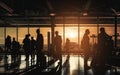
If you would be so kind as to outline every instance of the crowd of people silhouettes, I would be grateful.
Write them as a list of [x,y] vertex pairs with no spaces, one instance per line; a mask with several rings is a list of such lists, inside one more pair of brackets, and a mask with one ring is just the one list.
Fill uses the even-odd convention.
[[[81,42],[81,47],[84,51],[84,68],[88,70],[89,69],[92,67],[97,68],[99,68],[100,75],[104,75],[105,73],[106,64],[110,62],[111,61],[112,51],[114,47],[113,48],[113,43],[112,36],[110,36],[105,32],[105,28],[101,27],[100,30],[100,32],[97,37],[98,38],[98,42],[96,45],[96,42],[93,50],[92,52],[91,49],[90,40],[89,33],[90,35],[90,30],[88,29],[86,29],[82,39]],[[45,64],[46,66],[46,60],[45,62],[46,56],[45,58],[43,50],[44,44],[44,38],[42,34],[40,33],[40,29],[38,29],[37,28],[36,33],[37,34],[36,41],[33,36],[29,35],[31,34],[26,34],[25,37],[22,42],[23,43],[22,47],[18,41],[17,42],[14,36],[11,42],[11,37],[9,34],[6,38],[5,41],[5,58],[9,58],[7,56],[10,50],[11,52],[11,56],[13,64],[18,58],[20,58],[20,48],[23,48],[25,55],[25,60],[28,61],[27,63],[27,67],[29,67],[29,60],[29,56],[31,56],[31,62],[34,62],[35,60],[35,54],[36,56],[36,64],[37,66],[41,66],[43,68]],[[54,44],[54,49],[50,51],[54,51],[56,54],[55,58],[60,60],[60,63],[62,63],[62,38],[58,31],[55,31]],[[68,38],[66,38],[66,41],[65,45],[66,51],[68,54],[69,56],[70,46],[70,39]],[[91,56],[92,58],[91,64],[90,66],[88,65],[88,61]],[[31,36],[31,38],[29,37]],[[91,55],[92,54],[94,55]]]

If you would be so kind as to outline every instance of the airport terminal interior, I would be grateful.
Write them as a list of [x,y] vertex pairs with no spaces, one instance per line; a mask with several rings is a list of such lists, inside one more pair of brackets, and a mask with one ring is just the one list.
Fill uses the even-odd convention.
[[0,75],[34,75],[32,74],[39,75],[120,75],[120,0],[0,0]]

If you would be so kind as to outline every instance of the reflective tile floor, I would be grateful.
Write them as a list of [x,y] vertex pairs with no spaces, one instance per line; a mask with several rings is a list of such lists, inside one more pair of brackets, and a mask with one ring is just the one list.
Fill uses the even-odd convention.
[[[67,55],[63,55],[62,58],[62,66],[61,73],[59,75],[100,75],[98,74],[94,74],[93,69],[91,68],[86,71],[84,69],[84,60],[83,56],[79,55],[70,55],[68,59],[68,61],[66,61],[67,59]],[[30,69],[29,67],[34,66],[36,64],[35,60],[36,60],[36,56],[35,59],[32,64],[30,58],[28,62],[25,61],[25,56],[23,55],[22,54],[20,59],[19,57],[20,60],[17,60],[19,61],[13,64],[12,63],[11,57],[9,54],[7,59],[1,57],[0,62],[0,74],[6,73],[10,74],[14,72],[21,72],[26,70],[27,69],[25,68]],[[109,70],[109,69],[106,71],[104,75],[120,75],[120,67],[117,67],[116,65],[117,74],[114,69]],[[52,58],[48,58],[47,56],[46,61],[46,62],[50,60]],[[90,66],[91,60],[91,59],[89,59],[88,63]],[[14,67],[10,67],[10,65],[14,65]],[[25,64],[28,63],[30,64]],[[55,74],[57,75],[59,74]],[[30,66],[27,66],[28,65]]]

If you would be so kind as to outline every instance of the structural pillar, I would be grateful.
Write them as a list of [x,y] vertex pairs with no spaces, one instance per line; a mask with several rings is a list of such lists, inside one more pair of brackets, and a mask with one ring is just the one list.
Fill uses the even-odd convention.
[[115,40],[114,45],[116,49],[117,45],[117,14],[115,17],[115,30],[114,28],[115,32],[114,30],[115,37]]
[[52,49],[54,49],[54,33],[55,21],[55,14],[54,13],[50,13],[51,19],[51,30],[52,42]]

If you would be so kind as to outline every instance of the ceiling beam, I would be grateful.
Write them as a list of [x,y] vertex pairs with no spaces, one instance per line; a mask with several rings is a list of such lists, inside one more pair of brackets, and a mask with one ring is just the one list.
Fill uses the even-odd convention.
[[111,9],[116,16],[120,16],[120,12],[117,12],[115,9],[111,8]]
[[1,7],[10,13],[13,13],[14,12],[12,8],[11,8],[6,4],[0,1],[0,7]]
[[51,12],[54,12],[54,9],[51,3],[47,0],[47,4],[51,14]]

